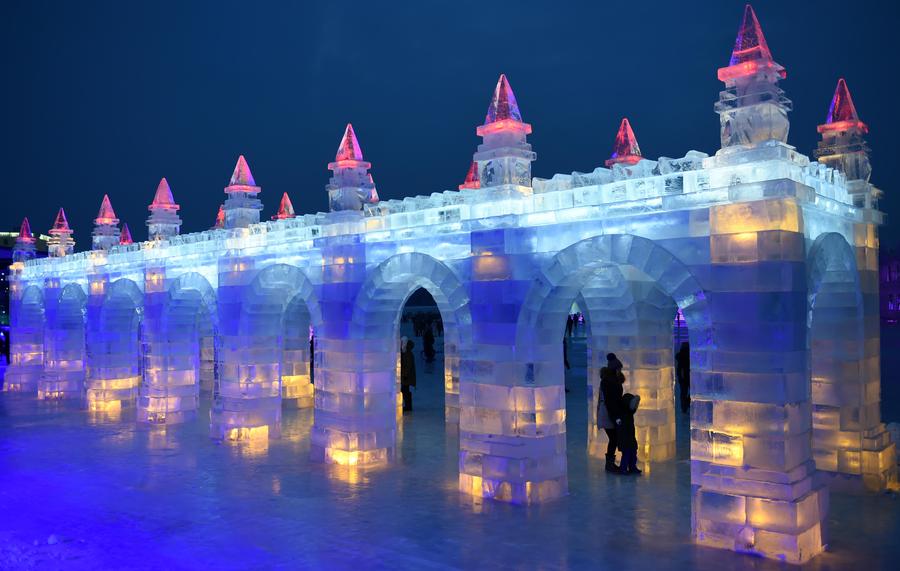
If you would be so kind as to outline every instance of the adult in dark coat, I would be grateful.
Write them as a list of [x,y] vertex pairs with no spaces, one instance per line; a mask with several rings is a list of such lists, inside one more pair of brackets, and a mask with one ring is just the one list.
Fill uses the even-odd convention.
[[401,383],[401,391],[403,402],[403,411],[412,411],[412,395],[409,387],[416,387],[416,381],[415,360],[413,350],[414,342],[403,337],[401,342],[406,341],[402,344],[401,351],[401,373],[400,377]]
[[622,370],[623,366],[614,353],[608,353],[607,358],[607,366],[602,368],[600,372],[601,381],[597,407],[597,420],[598,428],[604,428],[609,440],[606,455],[606,462],[605,469],[609,472],[618,472],[619,468],[615,463],[618,444],[618,435],[617,428],[622,423],[623,389],[625,378]]
[[690,360],[690,352],[688,342],[682,342],[679,350],[676,354],[676,377],[680,392],[680,399],[681,409],[683,413],[688,413],[690,406],[690,371],[691,367]]

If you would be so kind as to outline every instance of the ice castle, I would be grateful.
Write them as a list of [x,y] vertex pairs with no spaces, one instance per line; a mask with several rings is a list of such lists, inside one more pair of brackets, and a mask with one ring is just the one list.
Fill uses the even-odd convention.
[[[286,194],[273,221],[260,222],[261,192],[244,157],[239,157],[213,230],[183,235],[173,191],[163,178],[149,207],[149,241],[134,244],[105,196],[93,230],[93,250],[73,254],[72,231],[61,209],[51,230],[51,258],[34,260],[30,229],[20,232],[12,287],[12,359],[4,390],[36,393],[40,399],[82,399],[91,414],[111,416],[133,406],[139,421],[164,425],[192,420],[202,398],[211,398],[211,436],[231,442],[278,436],[282,406],[313,407],[312,454],[320,461],[352,465],[388,463],[394,455],[397,420],[397,331],[400,312],[411,292],[423,287],[436,299],[445,326],[446,421],[459,429],[459,489],[465,493],[521,504],[551,500],[567,493],[566,417],[561,336],[573,302],[585,311],[589,325],[588,403],[594,402],[606,353],[614,350],[624,362],[629,389],[643,397],[637,420],[641,461],[663,462],[674,458],[672,321],[678,309],[685,317],[692,347],[691,468],[694,537],[698,543],[802,563],[823,549],[829,489],[880,490],[896,482],[895,448],[880,419],[878,284],[878,190],[871,184],[866,133],[843,79],[838,83],[813,161],[787,144],[791,103],[778,85],[786,71],[773,58],[752,8],[747,5],[729,64],[717,71],[725,87],[714,107],[721,121],[721,149],[711,156],[691,150],[682,158],[645,159],[629,122],[623,119],[606,167],[543,179],[532,177],[531,125],[525,122],[507,78],[501,75],[478,135],[484,139],[459,190],[381,202],[355,132],[348,124],[330,170],[329,213],[296,215]],[[589,454],[603,446],[591,420]],[[314,384],[310,383],[310,332],[314,332]]]

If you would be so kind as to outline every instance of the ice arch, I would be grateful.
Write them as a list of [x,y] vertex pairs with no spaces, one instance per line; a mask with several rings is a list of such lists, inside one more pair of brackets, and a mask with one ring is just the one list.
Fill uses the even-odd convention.
[[[259,271],[249,284],[239,289],[238,299],[226,298],[220,293],[219,311],[220,359],[218,389],[215,396],[211,430],[213,437],[240,440],[268,435],[277,436],[280,432],[283,373],[288,372],[291,379],[297,381],[300,390],[304,381],[308,384],[308,350],[305,344],[298,345],[295,341],[298,337],[308,341],[309,327],[318,328],[322,323],[322,314],[314,286],[301,269],[287,264],[275,264]],[[285,327],[298,330],[292,332],[286,346]]]
[[12,320],[11,326],[10,351],[11,363],[5,374],[3,390],[13,392],[35,392],[43,368],[44,348],[44,303],[42,290],[38,286],[33,285],[25,287],[18,296],[15,287],[10,288],[12,303],[17,305],[17,310],[11,312]]
[[146,348],[143,381],[141,385],[138,419],[146,422],[171,424],[185,421],[194,417],[199,406],[200,382],[204,339],[212,339],[215,327],[216,311],[216,292],[204,276],[192,271],[172,280],[167,291],[150,293],[145,300],[146,309],[145,342]]
[[880,379],[878,297],[864,295],[853,249],[839,233],[826,233],[819,236],[812,245],[808,257],[808,343],[810,363],[813,429],[813,453],[818,471],[822,471],[833,488],[856,490],[865,487],[878,491],[896,479],[895,445],[891,444],[880,417]]
[[85,309],[87,297],[81,286],[71,282],[60,290],[55,287],[45,287],[45,311],[46,323],[44,337],[44,369],[38,384],[38,397],[42,399],[81,399],[83,390],[85,359]]
[[98,288],[106,288],[97,306],[88,308],[88,325],[86,335],[86,396],[89,410],[117,414],[122,408],[135,404],[142,378],[143,364],[142,329],[144,310],[144,296],[139,286],[131,279],[121,278],[111,283],[99,282]]
[[402,309],[410,295],[419,288],[425,288],[435,300],[444,323],[446,412],[448,422],[455,421],[458,396],[460,361],[471,341],[471,317],[467,290],[458,276],[449,266],[424,253],[402,253],[389,257],[370,270],[356,297],[347,331],[330,331],[322,343],[323,357],[321,371],[316,373],[317,398],[312,457],[340,464],[368,464],[388,461],[394,454],[396,431],[396,366],[398,330]]

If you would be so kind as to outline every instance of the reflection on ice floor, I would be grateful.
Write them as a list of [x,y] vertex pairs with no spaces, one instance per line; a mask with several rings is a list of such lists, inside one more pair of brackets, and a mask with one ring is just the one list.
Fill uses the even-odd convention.
[[[244,446],[216,445],[208,439],[208,425],[198,421],[160,433],[129,421],[95,424],[83,410],[47,408],[32,398],[0,393],[0,569],[308,569],[617,569],[782,569],[776,562],[692,546],[690,542],[690,482],[685,418],[679,418],[679,460],[652,468],[652,474],[639,480],[605,475],[600,460],[586,458],[583,356],[573,347],[568,413],[569,497],[533,508],[473,500],[456,492],[458,438],[444,427],[440,373],[426,374],[420,362],[414,414],[405,416],[399,427],[399,459],[389,467],[370,471],[314,464],[307,459],[312,411],[285,411],[283,438]],[[900,558],[900,499],[892,495],[852,497],[832,496],[830,552],[811,562],[810,569],[853,568],[871,570],[892,568]]]

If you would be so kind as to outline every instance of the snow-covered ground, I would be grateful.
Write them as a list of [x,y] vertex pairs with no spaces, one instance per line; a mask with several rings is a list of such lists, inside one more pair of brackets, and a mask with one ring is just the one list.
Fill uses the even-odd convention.
[[[440,362],[429,375],[420,361],[414,413],[405,415],[399,425],[399,459],[388,468],[360,470],[310,463],[308,456],[312,411],[285,411],[283,437],[263,447],[218,445],[208,439],[208,423],[199,421],[159,433],[131,422],[92,424],[86,412],[38,403],[31,397],[0,393],[0,569],[414,569],[717,569],[781,569],[777,562],[693,546],[690,540],[690,486],[687,420],[679,416],[679,457],[638,479],[605,475],[600,460],[587,458],[583,344],[575,343],[570,350],[568,425],[569,497],[548,504],[529,508],[473,499],[456,492],[458,439],[453,428],[445,430]],[[852,497],[833,494],[828,552],[808,565],[813,569],[895,569],[900,557],[900,498],[892,494]],[[894,384],[884,389],[889,411],[898,397]],[[897,420],[897,414],[885,412],[886,420]],[[208,403],[199,418],[208,418]],[[885,385],[894,379],[885,371]]]

